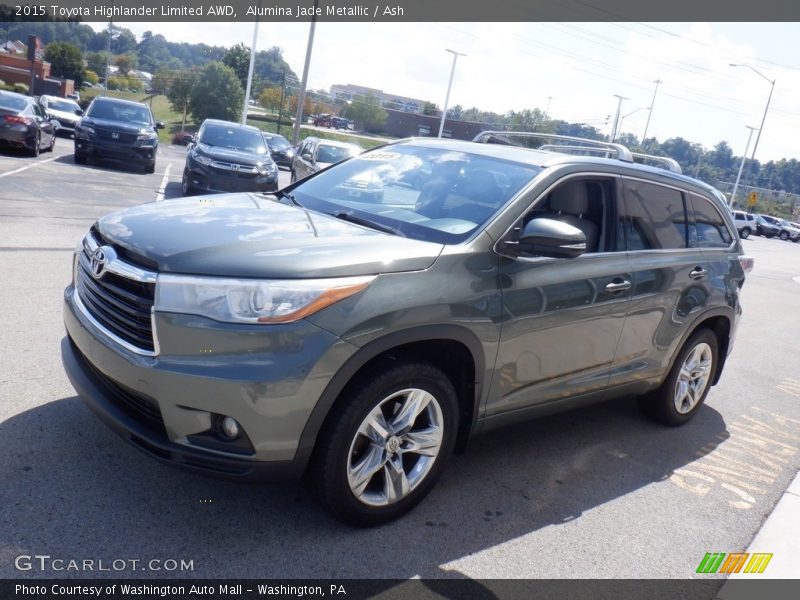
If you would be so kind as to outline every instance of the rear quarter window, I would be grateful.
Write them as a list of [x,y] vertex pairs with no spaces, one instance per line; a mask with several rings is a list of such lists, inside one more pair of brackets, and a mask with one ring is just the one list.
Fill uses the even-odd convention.
[[693,209],[698,246],[702,248],[727,248],[733,241],[733,236],[720,212],[708,199],[692,194],[690,198]]

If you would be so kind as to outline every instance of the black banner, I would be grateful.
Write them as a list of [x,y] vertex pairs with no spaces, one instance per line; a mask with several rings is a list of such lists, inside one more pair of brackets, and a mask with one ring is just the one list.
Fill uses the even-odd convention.
[[749,22],[800,21],[800,3],[793,0],[762,0],[758,2],[731,2],[723,0],[672,0],[665,2],[633,0],[458,0],[277,0],[183,0],[178,2],[158,0],[42,0],[38,2],[27,0],[0,0],[0,21],[61,20],[134,22],[147,21],[203,22],[226,21],[308,21],[313,17],[322,22],[439,22],[525,22],[548,21],[574,22],[601,21],[653,21],[676,22],[706,21]]
[[452,599],[477,600],[520,598],[543,600],[743,600],[788,600],[800,597],[800,580],[727,580],[711,578],[688,580],[492,580],[452,579],[372,580],[223,580],[194,580],[178,579],[144,580],[69,579],[55,580],[0,580],[0,598],[4,599],[73,600],[80,598],[123,599],[137,598],[178,600],[255,599],[337,598],[351,600],[374,598]]

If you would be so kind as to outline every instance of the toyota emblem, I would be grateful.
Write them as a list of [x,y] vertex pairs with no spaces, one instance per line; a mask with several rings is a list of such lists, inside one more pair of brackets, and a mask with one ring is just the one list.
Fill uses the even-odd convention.
[[109,257],[107,252],[108,248],[104,246],[96,249],[90,256],[90,267],[91,273],[94,278],[99,279],[104,273],[109,261]]

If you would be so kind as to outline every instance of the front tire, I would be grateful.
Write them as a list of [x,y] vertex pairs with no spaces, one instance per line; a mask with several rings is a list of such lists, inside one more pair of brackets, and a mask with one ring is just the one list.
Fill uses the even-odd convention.
[[692,419],[703,403],[711,387],[718,364],[718,341],[713,332],[706,328],[701,328],[688,339],[678,354],[666,379],[658,389],[639,398],[639,406],[643,413],[655,420],[666,425],[673,426],[683,425]]
[[75,153],[74,151],[74,162],[77,164],[86,164],[87,160],[86,155],[82,153],[80,153],[76,151]]
[[192,195],[194,191],[193,187],[190,182],[188,172],[185,170],[182,177],[181,186],[182,195],[188,196]]
[[339,519],[355,526],[374,526],[394,520],[409,511],[430,492],[454,447],[458,424],[458,399],[453,385],[443,372],[429,363],[413,361],[403,362],[387,362],[365,374],[343,392],[346,398],[326,424],[319,438],[309,474],[317,496],[325,507]]
[[154,161],[145,164],[144,169],[145,174],[153,174],[155,171],[156,162]]
[[51,141],[48,147],[47,151],[49,152],[53,152],[56,140],[56,133],[54,132],[51,138]]
[[785,241],[789,239],[789,235],[788,232],[784,231],[783,231],[781,232],[780,232],[779,236],[781,240]]

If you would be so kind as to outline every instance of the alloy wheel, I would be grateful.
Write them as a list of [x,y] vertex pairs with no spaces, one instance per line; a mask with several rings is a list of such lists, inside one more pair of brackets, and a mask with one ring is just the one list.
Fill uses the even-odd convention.
[[348,455],[347,478],[351,492],[360,502],[372,506],[383,506],[394,504],[409,495],[429,474],[441,449],[444,431],[444,419],[439,401],[429,392],[415,387],[398,391],[383,399],[362,421],[351,443]]
[[688,414],[700,401],[709,383],[713,361],[713,352],[708,343],[700,342],[687,355],[681,368],[675,385],[674,398],[675,409],[681,414]]

